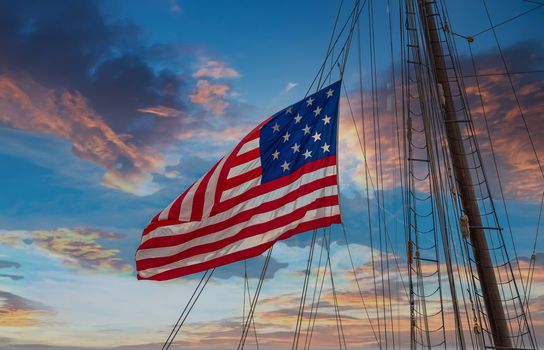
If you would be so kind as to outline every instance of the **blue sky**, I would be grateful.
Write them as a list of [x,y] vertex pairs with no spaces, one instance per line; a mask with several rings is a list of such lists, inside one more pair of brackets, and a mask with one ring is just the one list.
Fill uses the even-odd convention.
[[[165,339],[169,328],[192,291],[199,276],[162,283],[135,280],[134,255],[143,228],[153,216],[208,169],[242,137],[266,117],[303,98],[323,60],[339,3],[334,1],[264,2],[239,1],[34,1],[0,2],[0,276],[0,347],[17,349],[36,346],[111,348],[118,346],[152,348]],[[514,236],[520,257],[531,255],[544,184],[506,78],[493,76],[481,82]],[[310,236],[309,232],[280,243],[274,251],[258,320],[265,332],[264,345],[290,346]],[[192,316],[181,345],[202,348],[233,346],[239,335],[243,264],[237,263],[220,269]],[[372,291],[367,267],[370,257],[363,158],[345,100],[340,105],[340,175],[342,208],[352,251],[367,292]],[[543,33],[537,29],[544,17],[544,8],[539,8],[518,19],[495,28],[510,71],[541,70],[544,65]],[[393,135],[394,122],[387,96],[391,96],[390,67],[392,60],[399,75],[398,1],[392,1],[393,58],[389,50],[390,42],[386,2],[375,1],[373,13],[376,33],[376,64],[384,135]],[[353,336],[353,346],[373,347],[369,326],[354,302],[355,287],[340,226],[332,229],[331,261],[342,297],[347,332]],[[385,171],[384,196],[391,243],[401,263],[405,252],[396,144],[386,136],[380,141]],[[544,138],[539,126],[543,125],[544,73],[513,75],[513,82],[532,134],[539,157],[544,158]],[[467,36],[489,28],[482,2],[448,1],[452,31]],[[504,71],[491,30],[476,37],[472,47],[481,73],[495,73]],[[473,79],[466,78],[467,91],[489,173],[495,175]],[[487,1],[495,24],[539,5],[529,1]],[[544,327],[544,263],[538,255],[533,294],[535,301],[534,319],[537,329]],[[369,12],[366,8],[360,17],[365,98],[370,95]],[[334,315],[329,294],[315,346],[330,348]],[[349,58],[344,83],[355,105],[358,85],[357,55],[354,47]],[[466,40],[456,35],[456,43],[466,76],[472,73]],[[255,287],[263,257],[248,261],[251,288]],[[390,277],[399,291],[402,281],[398,270]],[[353,3],[345,2],[340,17],[346,19]],[[371,192],[369,204],[374,207],[377,199]],[[538,242],[537,253],[542,253],[542,241]],[[369,160],[378,155],[369,149]]]

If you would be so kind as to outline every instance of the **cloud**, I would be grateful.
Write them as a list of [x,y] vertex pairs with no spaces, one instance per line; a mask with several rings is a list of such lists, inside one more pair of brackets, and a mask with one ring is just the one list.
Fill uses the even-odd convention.
[[214,115],[218,116],[223,114],[225,110],[229,105],[225,98],[230,88],[227,84],[212,84],[207,80],[198,80],[197,83],[196,90],[193,94],[189,95],[190,101],[196,104],[201,105],[208,111],[212,112]]
[[160,106],[142,108],[138,109],[139,112],[151,114],[155,116],[162,117],[176,117],[182,115],[183,112],[179,110],[159,105]]
[[10,267],[20,268],[20,264],[17,262],[5,260],[0,260],[0,268],[12,268]]
[[[378,100],[380,112],[379,118],[373,119],[372,105],[367,102],[371,100],[371,93],[364,91],[362,97],[358,91],[349,93],[349,100],[343,95],[340,101],[339,147],[341,150],[339,160],[341,183],[358,190],[364,189],[367,183],[371,196],[377,189],[378,184],[383,185],[384,189],[390,189],[400,184],[398,144],[396,137],[391,137],[396,131],[395,116],[392,109],[387,107],[388,102],[393,92],[381,86],[378,93],[380,97]],[[381,135],[388,135],[388,137],[378,137],[375,132],[379,125]],[[363,104],[360,103],[363,97]]]
[[[19,269],[21,265],[19,263],[12,261],[4,260],[0,260],[0,269],[5,268],[14,268]],[[0,273],[0,277],[9,278],[14,281],[16,281],[24,278],[23,276],[10,274]]]
[[[216,161],[219,157],[223,156],[229,148],[233,147],[252,129],[247,125],[239,125],[235,126],[225,126],[223,129],[217,130],[209,126],[180,132],[178,136],[179,140],[184,141],[184,148],[190,151],[191,156],[198,157],[204,159],[208,159]],[[199,141],[206,140],[206,147],[201,147]],[[203,169],[204,172],[210,169]]]
[[[402,140],[406,137],[402,120],[395,120],[393,90],[383,83],[377,87],[377,102],[378,118],[374,119],[371,91],[364,90],[361,95],[359,91],[348,91],[350,104],[343,95],[340,104],[340,129],[339,146],[342,151],[339,159],[341,182],[348,189],[363,189],[367,180],[371,192],[379,183],[385,189],[391,189],[401,185],[399,169],[404,157],[399,152],[398,131],[400,139],[400,152],[402,152]],[[488,75],[480,78],[480,91],[485,105],[491,136],[505,195],[508,199],[539,200],[544,183],[520,113],[507,77],[501,74],[504,70],[500,59],[494,54],[485,52],[474,56],[477,63],[478,74]],[[544,87],[541,74],[519,74],[511,76],[539,158],[544,163],[544,138],[538,136],[538,126],[544,122],[544,116],[541,112],[544,108]],[[477,136],[490,186],[495,197],[499,197],[498,182],[491,152],[491,148],[482,111],[475,79],[468,76],[464,81]],[[531,43],[523,43],[505,49],[504,53],[508,60],[510,70],[536,69],[544,64],[544,49],[541,44]],[[469,57],[461,57],[461,63],[464,67],[465,74],[473,74]],[[414,164],[414,171],[418,177],[424,177],[426,164]],[[419,146],[424,145],[424,139],[416,139],[416,132],[413,139]],[[397,95],[400,110],[400,86]],[[362,151],[363,147],[366,153],[366,164]],[[378,124],[380,129],[380,135],[376,134]],[[427,192],[429,188],[419,188]],[[352,120],[351,109],[355,120]],[[385,80],[388,74],[383,74]]]
[[[185,127],[183,118],[187,115],[182,96],[184,78],[166,68],[156,69],[154,61],[161,60],[161,67],[169,67],[160,54],[166,47],[144,46],[139,37],[139,28],[128,22],[107,21],[101,12],[99,4],[91,1],[61,1],[56,9],[38,1],[13,3],[0,2],[0,51],[7,53],[0,58],[0,72],[2,87],[0,111],[0,125],[28,131],[50,134],[72,141],[74,155],[99,165],[107,171],[102,184],[139,195],[147,195],[159,188],[153,181],[153,174],[162,172],[165,154],[176,139],[177,132]],[[157,116],[180,118],[149,118],[150,114]],[[186,64],[178,59],[177,66]]]
[[[493,180],[494,195],[499,196],[495,170],[492,160],[490,137],[492,141],[506,197],[529,200],[540,200],[544,184],[528,134],[508,78],[502,74],[504,70],[502,62],[494,55],[485,53],[475,57],[477,73],[485,76],[479,78],[480,91],[474,77],[466,79],[468,97],[470,102],[480,145],[484,153],[484,161],[488,169],[487,173]],[[511,76],[516,93],[537,153],[541,163],[544,163],[544,138],[539,137],[539,127],[544,121],[544,84],[542,84],[542,74],[517,74]],[[506,49],[505,54],[511,71],[528,70],[544,65],[544,47],[539,43],[521,43]],[[479,95],[482,98],[484,105],[489,127],[488,135]],[[472,64],[466,71],[473,73]]]
[[169,8],[169,12],[174,13],[180,13],[182,10],[181,6],[179,4],[176,0],[170,0]]
[[22,75],[17,78],[5,75],[0,77],[0,123],[15,128],[30,131],[52,134],[73,141],[72,151],[81,158],[98,164],[107,169],[103,183],[109,187],[127,190],[134,193],[143,194],[149,194],[148,185],[153,179],[147,174],[160,171],[164,164],[162,157],[145,149],[141,149],[129,142],[127,136],[115,133],[90,107],[82,95],[65,90],[57,91],[45,88],[28,77]]
[[0,277],[9,278],[14,281],[20,280],[24,278],[24,277],[19,275],[5,274],[0,274]]
[[232,68],[227,66],[225,63],[215,60],[207,60],[193,75],[193,77],[198,78],[210,78],[215,79],[232,78],[236,78],[240,77],[239,72]]
[[284,87],[284,92],[288,92],[289,91],[298,85],[298,83],[292,82],[288,82],[285,88]]
[[34,326],[44,322],[44,318],[53,314],[51,310],[40,303],[22,297],[5,291],[0,291],[0,327],[15,327],[17,328]]
[[119,273],[128,273],[132,272],[132,265],[120,257],[118,249],[106,248],[101,241],[114,241],[122,238],[117,234],[93,229],[81,228],[60,228],[55,230],[44,230],[12,232],[5,232],[0,235],[0,241],[4,244],[19,247],[23,247],[29,245],[35,246],[53,256],[61,260],[64,265],[71,268],[92,271],[101,271]]

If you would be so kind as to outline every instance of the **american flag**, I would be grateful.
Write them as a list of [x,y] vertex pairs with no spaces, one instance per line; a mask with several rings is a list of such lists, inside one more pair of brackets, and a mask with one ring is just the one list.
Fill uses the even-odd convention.
[[277,241],[286,239],[296,234],[341,222],[337,182],[337,125],[340,85],[339,81],[296,103],[277,113],[263,122],[242,139],[240,143],[211,169],[151,220],[143,232],[141,242],[136,254],[136,264],[139,279],[166,280],[202,271],[260,255]]

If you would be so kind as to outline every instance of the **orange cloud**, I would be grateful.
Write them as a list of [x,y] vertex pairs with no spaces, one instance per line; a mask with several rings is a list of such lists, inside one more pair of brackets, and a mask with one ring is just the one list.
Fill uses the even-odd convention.
[[189,95],[191,102],[201,105],[207,110],[211,112],[215,115],[222,115],[225,110],[230,104],[225,100],[225,97],[228,92],[230,88],[227,84],[211,84],[206,80],[197,80],[197,88],[194,94]]
[[35,245],[44,251],[62,260],[63,264],[72,268],[89,270],[94,271],[105,271],[121,273],[128,273],[132,272],[132,266],[126,261],[119,256],[119,250],[105,247],[97,241],[100,240],[117,240],[121,237],[114,233],[82,228],[61,228],[54,230],[45,230],[14,232],[7,232],[0,234],[0,243],[21,247],[25,244],[31,244]]
[[[400,185],[399,165],[404,155],[399,155],[398,132],[401,144],[400,151],[402,153],[402,142],[406,137],[400,112],[398,122],[394,114],[392,92],[380,87],[378,91],[378,118],[373,118],[372,97],[369,92],[363,92],[364,108],[361,107],[359,92],[349,92],[349,101],[343,96],[340,102],[340,128],[339,146],[341,150],[339,160],[341,183],[352,183],[364,189],[366,180],[365,173],[368,169],[370,190],[381,182],[386,190]],[[484,102],[494,148],[505,195],[509,198],[532,200],[540,200],[544,183],[519,110],[507,78],[501,75],[491,75],[480,78],[480,89]],[[544,123],[544,85],[539,81],[534,81],[515,76],[514,81],[516,91],[540,161],[544,164],[544,138],[540,137],[538,126]],[[498,182],[493,163],[490,144],[480,102],[478,98],[479,93],[473,78],[465,82],[476,132],[487,174],[494,196],[498,196]],[[423,179],[427,171],[426,163],[413,163],[415,175]],[[423,146],[425,141],[419,133],[413,133],[414,143],[419,146]],[[502,73],[496,67],[480,70],[479,74],[487,74]],[[416,183],[416,188],[421,191],[429,191],[425,182]],[[426,158],[425,154],[414,154],[413,158]],[[414,129],[422,129],[424,125],[414,124]],[[366,165],[362,148],[366,149]],[[355,123],[351,117],[350,106],[353,113]],[[376,133],[379,124],[380,136]]]
[[0,123],[15,128],[30,131],[50,134],[67,139],[72,142],[73,152],[80,158],[94,162],[106,169],[103,184],[110,187],[137,194],[148,194],[155,190],[152,186],[152,177],[148,174],[161,171],[165,163],[162,157],[149,149],[142,149],[129,142],[128,136],[119,134],[112,130],[88,105],[84,97],[77,92],[73,92],[66,90],[58,91],[44,87],[26,76],[15,77],[8,75],[0,75]]
[[224,63],[219,61],[213,60],[209,60],[204,63],[202,67],[199,68],[196,73],[193,74],[193,77],[198,78],[210,78],[214,79],[229,78],[236,78],[241,75],[234,69],[229,67]]
[[17,328],[34,326],[44,322],[44,318],[51,315],[53,311],[38,303],[14,294],[8,292],[0,291],[0,327],[13,327]]
[[[345,181],[364,189],[368,174],[368,181],[369,191],[377,190],[378,183],[383,183],[383,188],[388,189],[400,185],[399,160],[397,138],[391,136],[396,134],[395,116],[390,108],[382,105],[379,117],[373,120],[372,115],[372,107],[368,102],[372,97],[365,92],[363,99],[365,103],[362,109],[359,92],[349,94],[349,101],[343,96],[340,101],[339,160],[341,183]],[[379,126],[382,137],[378,138],[373,129]],[[385,105],[386,95],[380,99]],[[380,168],[380,163],[383,172],[377,172]],[[362,115],[364,115],[364,128],[363,123]],[[354,118],[352,119],[351,110]]]
[[[526,129],[509,83],[508,78],[502,75],[491,75],[479,78],[480,91],[478,90],[475,79],[468,80],[467,93],[472,102],[471,106],[479,141],[487,161],[488,174],[495,179],[496,175],[491,158],[491,147],[479,98],[480,92],[484,105],[488,121],[490,134],[497,159],[500,174],[506,196],[513,198],[531,200],[540,200],[544,186],[544,180],[541,175]],[[544,84],[540,81],[528,81],[521,76],[513,76],[514,85],[540,161],[544,163],[544,137],[539,137],[540,127],[544,122]],[[496,68],[481,69],[478,74],[496,74],[502,72]]]
[[182,111],[172,108],[160,105],[159,106],[142,108],[138,109],[139,113],[140,112],[151,114],[160,117],[176,117],[182,115]]

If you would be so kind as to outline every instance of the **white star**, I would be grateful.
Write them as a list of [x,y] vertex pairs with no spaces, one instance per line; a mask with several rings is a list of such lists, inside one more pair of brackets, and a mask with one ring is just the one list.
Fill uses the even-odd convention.
[[324,153],[329,152],[330,152],[329,147],[330,149],[330,145],[328,145],[325,141],[325,144],[319,148],[322,148]]
[[289,141],[289,137],[291,136],[287,131],[286,134],[283,136],[282,136],[284,140],[284,142],[285,142]]
[[326,92],[327,98],[328,98],[333,96],[334,90],[330,89]]
[[301,115],[297,113],[297,116],[294,117],[295,121],[295,124],[299,123],[302,118],[302,117]]
[[289,163],[285,161],[284,162],[281,166],[283,169],[283,171],[285,171],[289,170]]
[[327,115],[321,120],[323,120],[325,125],[330,123],[330,119],[332,119]]
[[310,127],[306,124],[305,128],[302,129],[304,133],[304,135],[309,134],[310,134]]
[[278,132],[279,132],[280,128],[279,123],[278,125],[277,121],[273,127],[272,125],[273,133]]
[[306,102],[307,102],[308,106],[311,106],[314,100],[313,98],[312,100],[311,96]]
[[313,112],[315,113],[315,116],[318,116],[320,113],[322,109],[322,108],[318,106]]
[[292,107],[288,107],[286,110],[286,114],[288,114],[292,113]]
[[314,137],[314,142],[318,142],[316,141],[321,140],[321,134],[316,132],[312,137],[313,139]]
[[276,151],[272,153],[272,156],[274,160],[277,160],[279,156],[280,152],[279,153],[276,149]]
[[306,150],[304,154],[303,152],[303,155],[305,158],[306,159],[311,157],[312,151]]
[[290,147],[293,149],[293,153],[301,152],[300,151],[300,145],[297,144],[299,143],[295,143],[294,146]]

